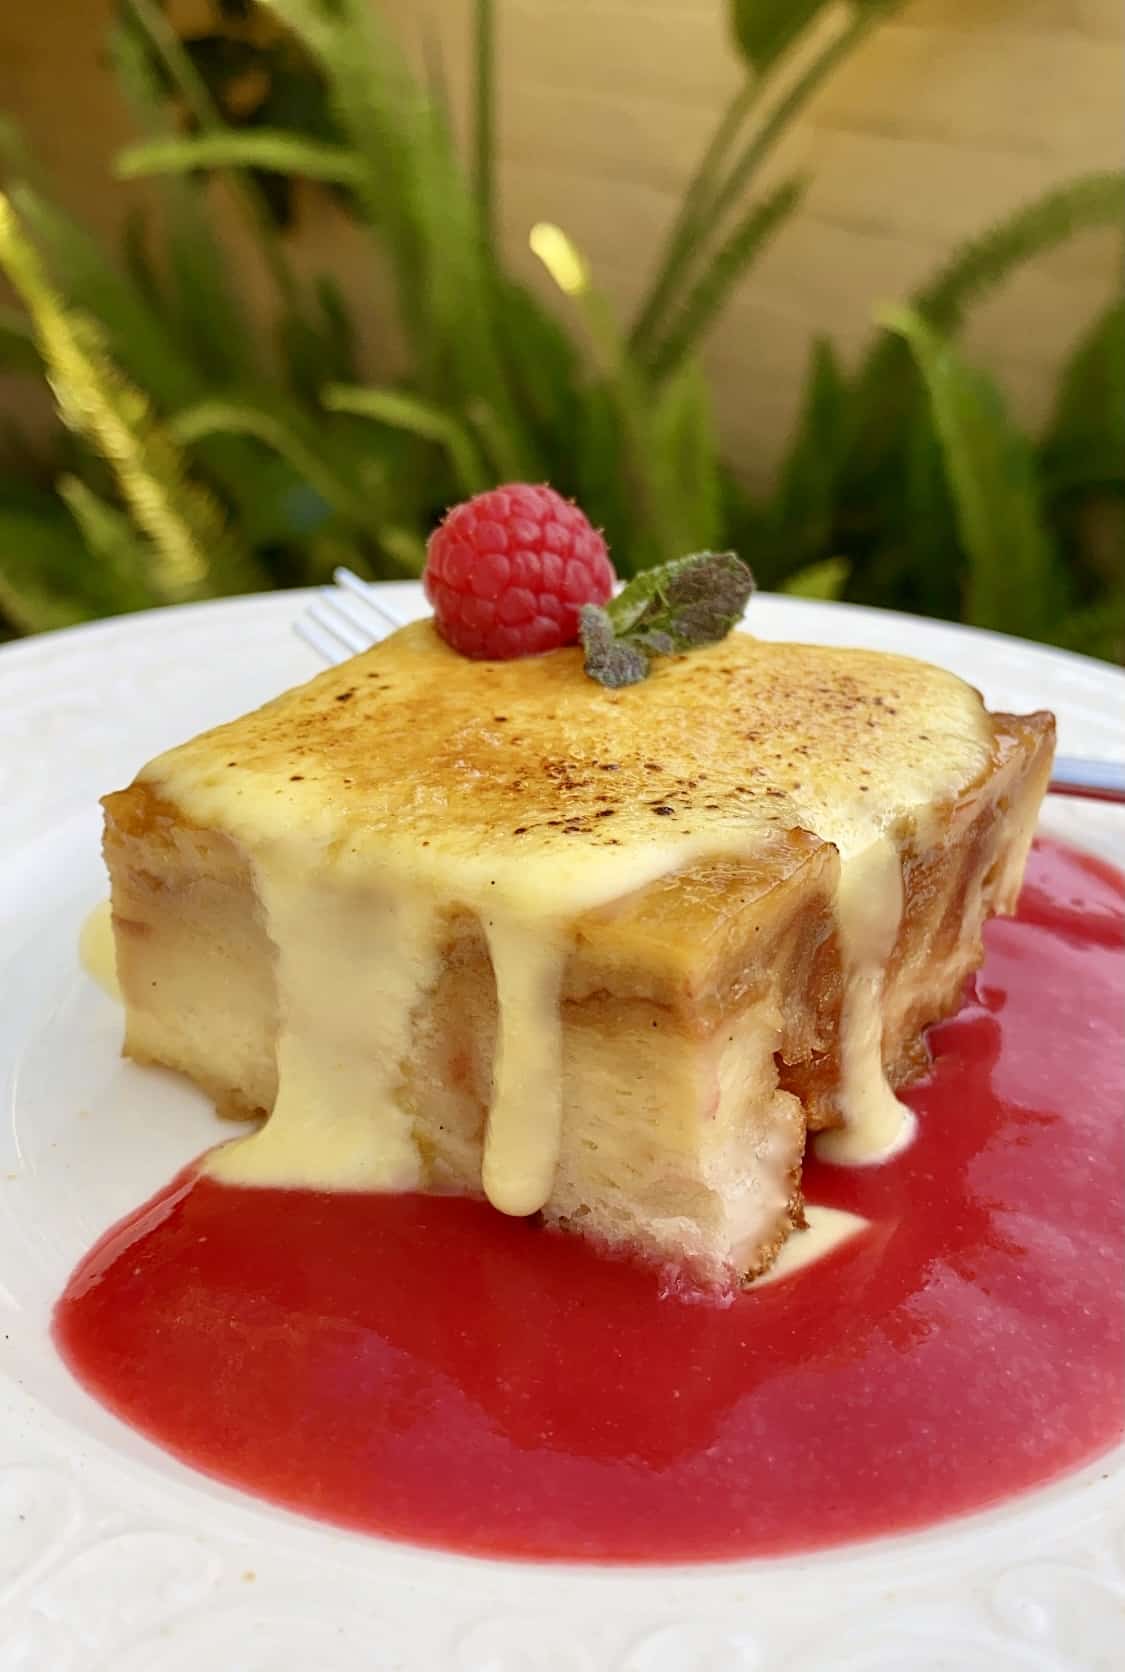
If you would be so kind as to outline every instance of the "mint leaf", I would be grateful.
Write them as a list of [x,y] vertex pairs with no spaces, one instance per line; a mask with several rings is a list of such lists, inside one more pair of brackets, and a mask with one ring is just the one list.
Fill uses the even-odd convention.
[[586,604],[579,611],[579,631],[585,654],[585,671],[591,677],[608,688],[618,688],[638,682],[646,677],[649,670],[648,656],[643,651],[626,640],[617,637],[607,611],[596,605]]
[[676,559],[637,576],[603,608],[587,604],[580,612],[579,627],[587,675],[614,689],[646,678],[652,656],[673,654],[722,640],[741,618],[754,586],[750,569],[733,553],[702,552]]

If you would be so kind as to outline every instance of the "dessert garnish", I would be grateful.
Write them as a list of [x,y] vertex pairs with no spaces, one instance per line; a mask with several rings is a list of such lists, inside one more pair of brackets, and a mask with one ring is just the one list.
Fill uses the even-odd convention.
[[608,601],[616,579],[604,540],[579,507],[546,485],[510,484],[480,494],[452,508],[430,538],[423,581],[440,637],[463,655],[472,659],[506,660],[545,652],[578,641],[578,609]]
[[755,584],[749,567],[732,552],[703,552],[671,560],[639,575],[605,605],[586,603],[579,612],[579,632],[585,655],[585,673],[603,685],[614,688],[633,684],[647,677],[652,656],[675,654],[722,640],[740,620]]
[[634,578],[614,597],[615,576],[604,539],[577,505],[547,486],[516,483],[482,493],[452,508],[430,538],[423,581],[439,634],[456,650],[471,659],[510,660],[582,641],[587,675],[612,689],[645,679],[653,657],[678,653],[722,640],[740,619],[755,584],[749,568],[732,552],[702,552],[671,560]]

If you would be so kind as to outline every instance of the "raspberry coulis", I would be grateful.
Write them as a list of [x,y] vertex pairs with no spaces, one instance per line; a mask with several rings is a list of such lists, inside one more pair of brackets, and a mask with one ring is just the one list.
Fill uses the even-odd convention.
[[989,926],[987,959],[958,1015],[930,1031],[934,1067],[907,1095],[920,1129],[910,1150],[880,1167],[844,1169],[808,1162],[807,1197],[865,1215],[872,1227],[816,1265],[722,1307],[664,1292],[660,1274],[467,1200],[233,1189],[187,1173],[105,1237],[77,1268],[56,1310],[56,1340],[76,1376],[115,1413],[193,1466],[289,1508],[373,1533],[490,1556],[689,1562],[799,1551],[925,1526],[1045,1482],[1107,1450],[1123,1432],[1125,1239],[1122,1018],[1125,1013],[1125,879],[1098,862],[1046,841],[1033,852],[1018,918]]

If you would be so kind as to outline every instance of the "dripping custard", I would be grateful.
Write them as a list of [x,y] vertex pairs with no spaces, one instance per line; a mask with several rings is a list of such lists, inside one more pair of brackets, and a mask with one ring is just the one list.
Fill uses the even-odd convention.
[[228,1113],[260,1124],[205,1159],[210,1177],[243,1187],[456,1193],[682,1269],[696,1281],[726,1289],[765,1273],[788,1240],[808,1234],[800,1178],[807,1134],[819,1132],[828,1159],[855,1162],[891,1155],[910,1139],[911,1117],[895,1093],[926,1063],[921,1030],[957,1006],[988,916],[1013,909],[1052,755],[1052,717],[989,715],[976,691],[949,673],[901,656],[758,641],[745,634],[659,663],[643,684],[611,692],[585,677],[578,648],[498,664],[463,660],[423,621],[304,686],[149,763],[130,788],[106,797],[106,849],[128,1056],[186,1072]]
[[585,677],[577,649],[506,663],[467,663],[422,622],[256,712],[162,755],[104,803],[112,904],[83,934],[86,967],[124,1002],[126,1055],[188,1074],[241,1129],[103,1238],[74,1272],[56,1311],[55,1340],[77,1376],[113,1410],[195,1467],[286,1506],[366,1531],[483,1554],[605,1561],[710,1560],[811,1549],[961,1514],[1082,1464],[1121,1436],[1123,1238],[1120,1023],[1125,955],[1125,889],[1108,867],[1038,843],[1016,908],[1054,743],[1051,716],[991,714],[962,680],[906,657],[762,642],[737,633],[714,647],[660,660],[643,685],[609,692]]

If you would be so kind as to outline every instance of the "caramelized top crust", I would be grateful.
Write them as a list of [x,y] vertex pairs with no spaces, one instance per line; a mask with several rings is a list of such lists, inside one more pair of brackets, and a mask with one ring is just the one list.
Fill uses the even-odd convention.
[[146,784],[200,824],[223,829],[252,851],[281,842],[313,843],[333,870],[361,873],[374,862],[465,900],[497,900],[541,912],[550,894],[569,917],[710,857],[794,860],[792,831],[803,830],[847,853],[862,849],[912,809],[951,799],[981,777],[993,760],[993,727],[977,693],[954,676],[911,659],[869,652],[764,642],[737,632],[715,647],[658,662],[648,681],[621,691],[608,691],[585,676],[577,648],[505,663],[470,662],[446,647],[426,621],[276,700],[157,759],[141,775]]

